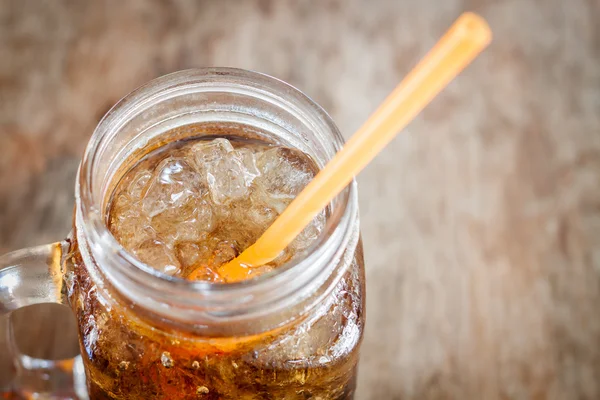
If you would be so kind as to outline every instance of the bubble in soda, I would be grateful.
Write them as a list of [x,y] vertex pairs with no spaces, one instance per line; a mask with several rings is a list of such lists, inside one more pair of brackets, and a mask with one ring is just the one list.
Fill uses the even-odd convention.
[[[167,145],[150,154],[128,171],[118,184],[112,198],[109,213],[109,228],[118,241],[141,261],[168,275],[215,282],[223,282],[218,269],[256,241],[265,230],[283,211],[316,174],[316,165],[307,155],[295,149],[241,140],[218,138],[211,140],[191,140]],[[248,278],[270,271],[308,249],[319,236],[324,228],[326,217],[322,211],[273,263],[249,271]]]

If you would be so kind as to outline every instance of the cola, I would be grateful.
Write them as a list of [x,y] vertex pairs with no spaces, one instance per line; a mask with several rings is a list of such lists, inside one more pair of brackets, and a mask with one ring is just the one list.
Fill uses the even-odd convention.
[[[249,328],[252,334],[204,336],[191,329],[169,325],[142,313],[143,305],[130,304],[111,291],[99,288],[82,259],[75,239],[68,260],[74,275],[69,279],[69,299],[77,319],[90,399],[184,399],[227,400],[231,399],[344,400],[353,399],[358,359],[358,352],[364,325],[364,272],[361,245],[352,250],[350,265],[330,292],[302,317],[276,328],[260,329],[261,320]],[[253,243],[317,173],[318,167],[308,155],[294,148],[237,136],[215,138],[203,136],[168,143],[149,152],[118,178],[107,205],[106,223],[110,231],[126,251],[168,279],[182,279],[208,282],[215,285],[228,285],[219,272],[220,267]],[[324,236],[330,212],[324,209],[272,263],[248,270],[246,280],[257,279],[266,274],[276,274],[279,267],[307,256]]]

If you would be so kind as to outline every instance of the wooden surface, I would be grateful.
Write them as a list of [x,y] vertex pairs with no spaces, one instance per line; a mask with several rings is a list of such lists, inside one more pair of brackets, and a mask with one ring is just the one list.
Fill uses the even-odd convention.
[[124,94],[147,80],[170,71],[197,66],[233,66],[263,71],[294,84],[325,107],[348,137],[463,10],[475,10],[488,18],[496,37],[490,49],[440,96],[360,177],[361,216],[368,271],[368,324],[362,355],[358,399],[492,399],[600,399],[600,27],[600,4],[597,0],[283,1],[52,1],[2,0],[0,7],[0,249],[8,250],[58,239],[67,233],[71,220],[73,184],[78,159],[99,117]]

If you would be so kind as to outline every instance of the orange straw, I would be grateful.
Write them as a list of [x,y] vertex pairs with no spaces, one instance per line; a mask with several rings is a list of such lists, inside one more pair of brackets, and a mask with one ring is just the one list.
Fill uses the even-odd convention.
[[276,258],[330,201],[346,187],[359,172],[443,89],[491,42],[491,31],[484,19],[474,13],[464,13],[452,26],[435,46],[425,57],[405,78],[346,144],[289,205],[257,241],[236,258],[220,268],[219,273],[228,283],[243,280],[249,276],[250,268],[266,264]]

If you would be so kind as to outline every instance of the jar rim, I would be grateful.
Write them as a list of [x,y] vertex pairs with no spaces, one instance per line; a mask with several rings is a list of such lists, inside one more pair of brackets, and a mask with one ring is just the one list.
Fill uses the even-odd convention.
[[324,263],[330,263],[351,240],[352,225],[357,222],[357,189],[354,181],[338,195],[336,208],[329,218],[323,235],[303,255],[269,272],[247,280],[227,284],[188,280],[167,275],[140,261],[127,251],[113,236],[105,223],[103,205],[105,194],[94,184],[97,155],[115,130],[141,106],[146,107],[163,94],[199,85],[209,87],[225,83],[240,85],[246,90],[258,92],[262,90],[268,95],[273,95],[285,107],[292,108],[295,112],[310,113],[311,121],[317,121],[330,137],[337,153],[345,141],[328,113],[309,97],[294,87],[278,79],[261,73],[233,68],[200,68],[180,71],[160,77],[149,82],[128,94],[113,106],[98,124],[86,149],[79,172],[76,188],[76,223],[78,234],[83,236],[89,244],[90,255],[107,275],[114,275],[116,279],[124,278],[143,287],[162,291],[163,301],[167,301],[166,295],[185,297],[185,303],[190,307],[206,305],[222,312],[226,303],[261,293],[272,292],[275,287],[289,286],[288,290],[281,290],[278,295],[260,297],[274,301],[302,289],[301,283],[307,284],[323,275],[325,268]]

